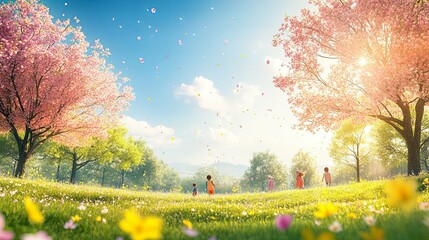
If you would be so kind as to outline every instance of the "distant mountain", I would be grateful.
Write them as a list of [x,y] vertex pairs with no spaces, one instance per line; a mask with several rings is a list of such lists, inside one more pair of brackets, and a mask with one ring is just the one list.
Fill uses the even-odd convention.
[[[216,163],[208,165],[207,167],[211,167],[215,169],[220,175],[236,178],[239,178],[243,176],[245,171],[248,167],[248,166],[241,164],[235,164],[224,162],[218,162],[220,163]],[[199,168],[204,166],[185,163],[170,163],[168,165],[177,171],[181,177],[188,177],[193,176],[193,175],[198,169]]]

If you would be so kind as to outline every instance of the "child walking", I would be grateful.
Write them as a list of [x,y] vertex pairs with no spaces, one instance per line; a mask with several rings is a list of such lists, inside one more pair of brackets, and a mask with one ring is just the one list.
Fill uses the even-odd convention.
[[323,183],[324,179],[327,187],[331,186],[331,174],[329,173],[329,169],[330,168],[326,167],[325,166],[323,175],[322,180]]
[[302,171],[297,171],[296,174],[297,174],[296,177],[296,188],[300,189],[304,189],[304,181],[303,179],[304,173],[300,172]]
[[272,176],[268,176],[269,180],[268,181],[268,187],[270,192],[272,192],[274,189],[275,184],[274,179]]
[[213,196],[215,192],[215,186],[217,185],[215,185],[211,175],[207,175],[206,189],[207,189],[209,196]]
[[198,192],[197,189],[196,183],[193,183],[193,185],[192,196],[196,196]]

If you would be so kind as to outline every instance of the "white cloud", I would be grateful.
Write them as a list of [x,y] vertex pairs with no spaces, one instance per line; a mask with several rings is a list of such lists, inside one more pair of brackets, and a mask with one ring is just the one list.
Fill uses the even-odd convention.
[[144,121],[139,121],[132,118],[128,116],[124,116],[122,119],[123,123],[128,130],[128,133],[136,139],[141,139],[147,142],[149,146],[154,148],[161,147],[167,147],[171,146],[178,145],[183,141],[175,136],[175,130],[171,128],[162,125],[152,126],[148,123]]
[[208,132],[209,130],[208,136],[213,140],[217,142],[224,143],[237,143],[239,138],[232,132],[224,128],[217,128],[209,127]]
[[227,102],[224,97],[219,94],[217,89],[214,86],[213,82],[201,76],[197,76],[191,85],[189,85],[182,83],[181,88],[177,89],[175,94],[181,96],[179,95],[191,97],[197,102],[199,107],[212,111],[217,112],[224,112],[228,110],[228,106]]

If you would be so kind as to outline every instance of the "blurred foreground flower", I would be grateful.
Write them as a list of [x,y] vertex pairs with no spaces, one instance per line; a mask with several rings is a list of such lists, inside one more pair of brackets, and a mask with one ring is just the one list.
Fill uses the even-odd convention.
[[388,182],[385,187],[385,193],[387,194],[388,198],[392,204],[401,208],[407,211],[411,210],[414,206],[417,200],[417,190],[416,192],[417,185],[415,181],[413,180],[395,179],[395,180]]
[[153,240],[161,238],[161,233],[163,222],[162,218],[156,217],[146,217],[142,218],[135,209],[129,209],[124,212],[124,216],[122,220],[120,220],[119,224],[119,228],[124,232],[130,235],[132,240],[144,240],[148,239]]
[[315,212],[315,216],[319,218],[324,218],[329,217],[329,216],[337,213],[338,209],[336,206],[329,202],[330,203],[322,204],[319,207],[319,211],[317,212]]
[[28,218],[31,223],[40,224],[42,224],[44,221],[45,220],[37,205],[32,201],[30,197],[25,197],[24,199],[24,203],[26,211],[28,215]]
[[280,231],[282,231],[287,230],[292,222],[293,218],[291,215],[278,215],[275,220],[275,224]]
[[369,232],[361,232],[360,235],[361,236],[363,240],[383,240],[384,238],[384,232],[383,230],[378,228],[374,226],[371,226]]
[[0,239],[3,240],[12,240],[14,236],[14,233],[10,231],[4,231],[4,228],[6,224],[5,225],[5,220],[3,215],[1,213],[0,215]]
[[40,231],[34,234],[25,234],[21,236],[21,239],[24,240],[52,240],[52,236],[51,238],[47,233],[43,231]]
[[182,231],[186,236],[191,237],[197,237],[199,234],[199,232],[193,229],[192,228],[192,223],[188,220],[183,220],[183,225],[184,225],[182,229]]
[[336,221],[329,226],[329,230],[336,233],[341,232],[343,230],[341,224],[337,221]]
[[330,232],[324,232],[319,235],[320,236],[315,236],[311,230],[307,229],[306,229],[304,230],[303,230],[301,235],[303,240],[336,240],[335,235]]
[[64,229],[72,230],[76,228],[78,226],[72,221],[74,220],[70,220],[64,224]]

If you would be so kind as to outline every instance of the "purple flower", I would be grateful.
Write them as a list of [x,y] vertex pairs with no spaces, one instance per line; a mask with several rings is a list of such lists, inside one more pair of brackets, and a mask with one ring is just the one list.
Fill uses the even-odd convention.
[[184,227],[182,230],[185,235],[192,238],[193,237],[197,237],[199,234],[199,232],[193,229]]
[[275,220],[275,224],[280,231],[282,231],[287,230],[292,222],[293,218],[291,215],[278,215]]

